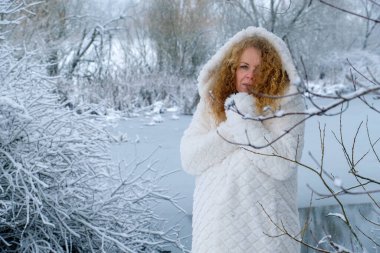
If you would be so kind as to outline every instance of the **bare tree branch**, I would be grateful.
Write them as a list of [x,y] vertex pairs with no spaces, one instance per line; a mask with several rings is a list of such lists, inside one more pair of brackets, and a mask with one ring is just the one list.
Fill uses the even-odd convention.
[[343,8],[330,3],[324,0],[318,0],[322,3],[336,9],[341,11],[364,19],[369,20],[376,23],[380,23],[380,20],[371,18],[360,14]]

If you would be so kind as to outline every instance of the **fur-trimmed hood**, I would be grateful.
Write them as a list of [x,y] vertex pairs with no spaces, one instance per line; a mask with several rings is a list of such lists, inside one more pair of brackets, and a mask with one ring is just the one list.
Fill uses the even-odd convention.
[[234,45],[243,40],[250,37],[255,36],[259,36],[264,38],[268,40],[273,46],[277,51],[281,58],[282,64],[287,73],[289,77],[291,86],[290,90],[294,90],[295,87],[291,87],[295,84],[299,84],[300,80],[295,67],[288,48],[284,41],[274,34],[261,27],[249,27],[241,31],[236,34],[224,44],[208,62],[202,68],[198,77],[198,89],[200,97],[206,97],[211,87],[211,81],[210,79],[213,74],[220,65],[225,55]]

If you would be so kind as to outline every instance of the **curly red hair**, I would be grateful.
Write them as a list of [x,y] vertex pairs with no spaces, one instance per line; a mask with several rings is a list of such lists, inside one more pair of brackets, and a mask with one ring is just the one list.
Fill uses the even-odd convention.
[[216,71],[211,78],[211,99],[209,100],[216,122],[219,123],[225,120],[226,118],[224,107],[224,101],[232,94],[237,92],[235,82],[235,73],[238,66],[240,58],[245,49],[252,47],[258,49],[261,53],[261,63],[254,77],[251,94],[255,97],[256,103],[256,112],[261,114],[266,106],[276,109],[279,100],[272,96],[279,96],[283,95],[290,82],[287,74],[282,65],[281,59],[278,53],[267,39],[257,36],[252,36],[234,45],[227,53]]

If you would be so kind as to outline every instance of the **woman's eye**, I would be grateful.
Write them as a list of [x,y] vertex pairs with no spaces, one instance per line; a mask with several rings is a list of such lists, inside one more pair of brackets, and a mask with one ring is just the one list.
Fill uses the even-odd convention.
[[243,69],[248,69],[248,66],[246,65],[241,65],[240,68]]

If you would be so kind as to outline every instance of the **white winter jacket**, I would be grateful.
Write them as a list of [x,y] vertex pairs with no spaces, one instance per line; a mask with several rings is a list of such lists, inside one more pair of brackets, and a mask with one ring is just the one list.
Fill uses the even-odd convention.
[[[193,210],[193,238],[192,253],[299,253],[299,244],[285,235],[277,237],[281,233],[276,226],[284,227],[290,234],[295,235],[300,232],[297,205],[297,181],[296,164],[285,159],[299,160],[303,146],[304,125],[300,123],[297,127],[291,128],[302,120],[303,115],[297,114],[270,119],[263,122],[245,119],[230,110],[226,112],[227,120],[217,125],[214,120],[206,101],[210,88],[210,77],[229,48],[244,38],[256,35],[264,37],[270,41],[281,57],[283,65],[288,74],[291,84],[286,94],[293,94],[297,92],[295,85],[299,80],[296,70],[285,43],[278,37],[262,28],[250,27],[238,33],[223,46],[203,68],[198,78],[199,84],[198,88],[201,99],[192,120],[181,141],[181,159],[184,170],[196,177]],[[304,103],[300,95],[281,98],[279,107],[283,116],[288,112],[304,112]],[[227,99],[226,104],[234,101],[238,109],[244,113],[254,112],[255,100],[246,93],[237,93]],[[289,130],[291,131],[275,142],[267,147],[258,149],[230,143],[226,140],[236,143],[263,146]]]

